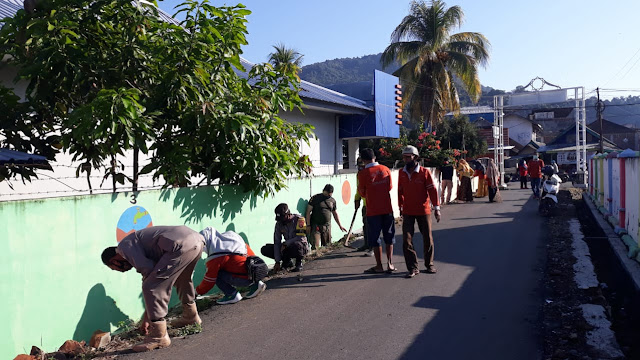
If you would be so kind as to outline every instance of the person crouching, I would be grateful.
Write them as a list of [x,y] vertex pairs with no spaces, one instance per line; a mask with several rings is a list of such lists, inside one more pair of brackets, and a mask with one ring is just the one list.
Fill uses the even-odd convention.
[[196,294],[203,295],[207,293],[216,285],[224,293],[224,297],[217,300],[217,304],[234,304],[244,299],[236,287],[250,287],[244,298],[249,299],[260,295],[266,288],[266,284],[260,280],[252,281],[246,265],[248,257],[256,256],[240,235],[232,231],[221,233],[214,228],[208,227],[199,233],[205,238],[206,266],[207,270],[203,279],[196,289]]

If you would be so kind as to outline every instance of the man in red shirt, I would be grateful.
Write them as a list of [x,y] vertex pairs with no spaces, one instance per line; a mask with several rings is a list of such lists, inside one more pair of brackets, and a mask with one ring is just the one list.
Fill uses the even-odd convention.
[[433,274],[437,271],[434,265],[434,244],[431,229],[431,203],[435,208],[435,219],[440,222],[440,206],[437,191],[430,171],[417,163],[419,152],[414,146],[407,146],[403,151],[403,159],[406,166],[399,172],[398,189],[398,201],[401,215],[403,219],[403,251],[408,272],[406,278],[412,278],[419,273],[418,266],[418,258],[413,246],[413,238],[416,221],[423,238],[424,248],[424,256],[426,272]]
[[528,166],[528,170],[531,180],[531,186],[534,196],[534,198],[539,199],[540,195],[540,190],[542,175],[541,169],[545,166],[543,160],[539,159],[537,154],[534,155],[532,160],[529,161]]
[[392,262],[393,246],[395,233],[395,229],[393,211],[391,203],[390,192],[392,188],[392,183],[390,170],[386,166],[378,164],[375,160],[375,156],[372,149],[366,148],[360,154],[362,160],[366,167],[358,173],[358,191],[362,197],[366,199],[367,209],[366,209],[368,232],[368,238],[369,244],[373,250],[376,261],[376,266],[366,270],[365,273],[384,273],[384,269],[381,261],[381,254],[382,250],[381,243],[378,241],[381,231],[386,245],[387,261],[387,271],[392,272],[396,270]]

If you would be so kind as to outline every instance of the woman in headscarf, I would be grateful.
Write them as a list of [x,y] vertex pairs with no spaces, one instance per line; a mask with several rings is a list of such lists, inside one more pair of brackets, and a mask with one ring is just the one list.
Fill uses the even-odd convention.
[[490,159],[489,164],[487,168],[486,174],[488,185],[489,198],[489,202],[500,202],[501,198],[498,187],[500,179],[500,175],[497,167],[493,159]]
[[481,162],[477,160],[473,162],[475,170],[473,177],[478,177],[478,187],[474,197],[481,198],[487,196],[488,192],[488,182],[484,179],[486,179],[485,168]]
[[461,159],[458,163],[457,169],[457,173],[460,180],[460,185],[457,191],[457,200],[466,202],[469,201],[473,201],[473,195],[471,185],[471,178],[473,175],[473,170],[465,160]]

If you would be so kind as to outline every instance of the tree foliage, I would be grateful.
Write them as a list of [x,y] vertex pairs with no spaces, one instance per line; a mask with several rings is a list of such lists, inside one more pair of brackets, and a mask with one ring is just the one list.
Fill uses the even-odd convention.
[[298,73],[300,70],[302,65],[302,61],[304,56],[295,49],[287,47],[285,44],[281,43],[273,46],[275,52],[269,53],[269,61],[274,67],[285,71]]
[[466,152],[467,156],[473,158],[480,156],[487,153],[487,143],[479,137],[478,128],[469,122],[469,118],[466,116],[457,116],[451,119],[446,119],[440,122],[436,128],[442,142],[442,147],[449,148],[460,149]]
[[185,19],[178,25],[160,20],[155,6],[127,0],[39,0],[32,11],[21,10],[13,19],[6,19],[0,34],[0,55],[19,69],[19,78],[28,81],[25,103],[16,102],[13,90],[0,89],[0,101],[6,109],[0,113],[0,145],[43,154],[52,160],[59,151],[67,151],[82,162],[76,173],[100,170],[120,182],[131,181],[121,172],[122,166],[113,160],[131,149],[150,155],[150,163],[140,171],[165,180],[167,186],[189,186],[195,176],[205,176],[209,182],[241,184],[245,190],[268,195],[282,188],[286,177],[303,173],[310,165],[309,159],[299,154],[299,142],[308,142],[313,126],[287,123],[277,115],[282,110],[292,110],[301,106],[298,77],[293,71],[261,63],[246,70],[240,58],[241,46],[246,44],[246,15],[251,13],[241,5],[216,7],[205,1],[187,0],[178,7],[178,13],[184,13]]
[[446,160],[451,161],[466,155],[467,151],[461,150],[458,148],[447,147],[443,136],[435,131],[427,133],[422,126],[416,129],[409,129],[401,127],[399,138],[395,139],[391,138],[365,140],[360,143],[360,149],[372,148],[376,156],[378,162],[391,168],[404,166],[402,154],[403,149],[408,145],[413,145],[418,149],[420,158],[426,167],[439,167],[443,165]]
[[384,50],[381,61],[384,66],[397,62],[401,63],[402,67],[394,73],[399,76],[404,87],[404,100],[411,120],[418,123],[429,122],[435,124],[441,120],[447,111],[458,111],[460,107],[458,92],[454,82],[454,76],[458,77],[466,91],[475,103],[483,93],[478,76],[478,66],[484,66],[488,62],[490,44],[484,35],[474,32],[451,33],[462,25],[464,15],[462,9],[458,6],[447,7],[443,1],[435,0],[428,4],[423,0],[411,1],[410,12],[395,29],[391,37],[391,44]]

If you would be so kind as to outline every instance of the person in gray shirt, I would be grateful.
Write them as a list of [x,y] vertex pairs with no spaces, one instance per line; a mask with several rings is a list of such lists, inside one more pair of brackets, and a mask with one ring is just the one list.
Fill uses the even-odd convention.
[[143,341],[133,347],[133,351],[140,352],[169,346],[171,342],[167,332],[167,325],[164,319],[168,312],[168,308],[172,287],[175,286],[183,306],[183,315],[172,323],[172,327],[181,327],[202,322],[198,315],[195,300],[196,295],[192,280],[192,276],[196,265],[201,256],[205,240],[201,234],[185,226],[153,226],[129,234],[115,247],[109,247],[102,252],[102,262],[113,270],[123,272],[135,268],[142,276],[142,292],[145,304],[145,313],[141,326],[142,333],[146,335]]

